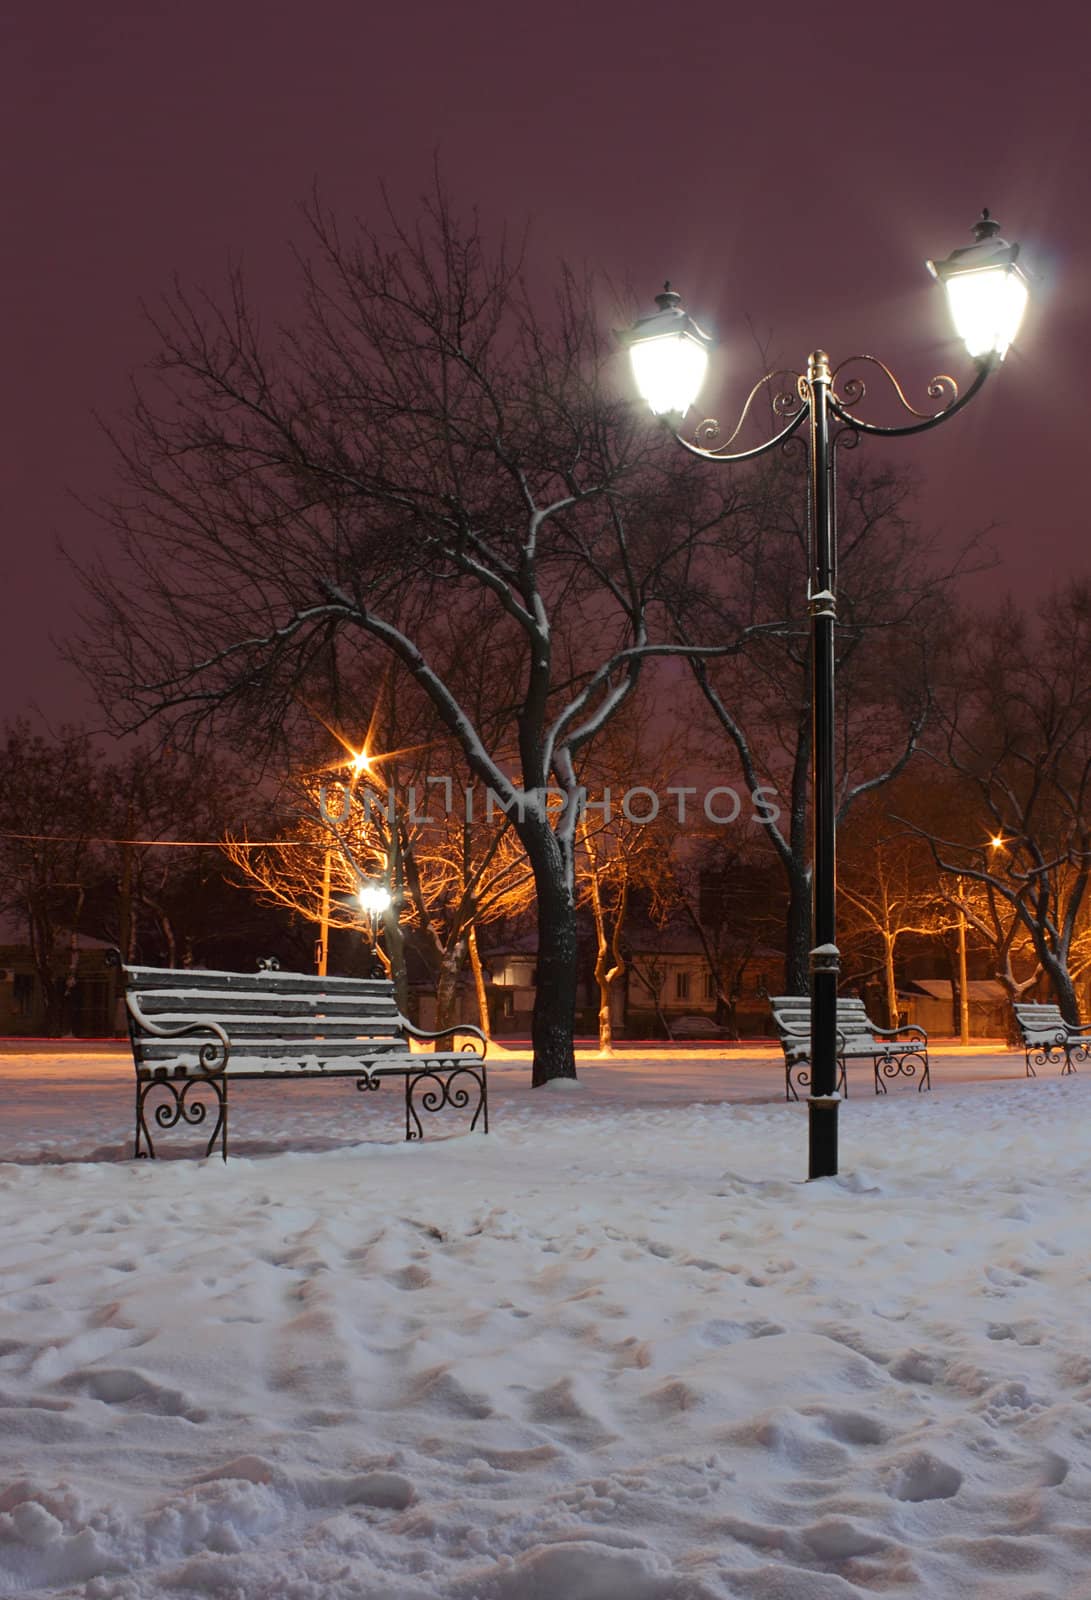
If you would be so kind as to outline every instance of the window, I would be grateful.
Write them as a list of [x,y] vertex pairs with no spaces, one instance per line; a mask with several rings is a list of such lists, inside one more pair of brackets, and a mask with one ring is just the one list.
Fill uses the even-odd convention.
[[717,987],[714,974],[710,971],[706,971],[704,975],[704,997],[706,1001],[714,1001],[717,997]]
[[678,971],[675,975],[675,1000],[688,1000],[690,996],[690,975],[688,971]]

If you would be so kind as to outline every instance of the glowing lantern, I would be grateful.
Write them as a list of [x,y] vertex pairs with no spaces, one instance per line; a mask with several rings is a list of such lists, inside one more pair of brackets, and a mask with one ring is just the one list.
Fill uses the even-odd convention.
[[681,418],[694,404],[706,374],[711,340],[681,307],[679,294],[671,290],[669,282],[656,298],[658,312],[640,319],[621,336],[628,347],[634,378],[639,392],[655,415]]
[[971,357],[984,361],[993,356],[1002,360],[1018,329],[1028,300],[1028,282],[1017,262],[1019,244],[1009,244],[999,237],[999,225],[985,209],[973,229],[975,244],[954,251],[943,261],[927,261],[928,270],[945,286],[952,320]]

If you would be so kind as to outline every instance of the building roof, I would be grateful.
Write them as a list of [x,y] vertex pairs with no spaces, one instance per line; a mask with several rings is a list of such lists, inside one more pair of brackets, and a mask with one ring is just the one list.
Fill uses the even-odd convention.
[[[951,1000],[955,992],[954,984],[950,980],[915,978],[898,987],[903,994],[923,993],[935,999]],[[969,1000],[988,1001],[1002,1001],[1008,998],[1005,989],[996,979],[967,979],[967,991]]]

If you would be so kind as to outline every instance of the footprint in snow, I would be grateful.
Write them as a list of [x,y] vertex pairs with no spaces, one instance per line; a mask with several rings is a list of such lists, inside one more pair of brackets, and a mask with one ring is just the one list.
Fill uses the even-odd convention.
[[391,1285],[404,1291],[413,1291],[422,1289],[432,1282],[431,1274],[425,1268],[413,1263],[398,1271],[393,1272],[386,1275],[387,1280]]
[[70,1374],[63,1382],[63,1387],[81,1393],[110,1406],[125,1406],[137,1411],[182,1419],[194,1423],[207,1421],[207,1412],[198,1406],[193,1405],[181,1391],[160,1385],[133,1369],[116,1368],[112,1369],[90,1369]]
[[920,1450],[890,1463],[884,1475],[887,1491],[893,1498],[901,1501],[914,1502],[953,1498],[962,1486],[962,1474],[957,1468],[925,1450]]

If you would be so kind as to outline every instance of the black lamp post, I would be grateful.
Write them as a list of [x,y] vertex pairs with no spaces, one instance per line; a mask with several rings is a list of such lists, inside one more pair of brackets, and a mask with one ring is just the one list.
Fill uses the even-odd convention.
[[[706,371],[710,339],[682,309],[679,296],[666,285],[656,313],[640,320],[624,335],[639,392],[686,450],[709,461],[740,463],[780,447],[808,423],[812,564],[807,587],[812,639],[813,846],[811,984],[811,1092],[809,1096],[809,1178],[835,1175],[838,1169],[837,1014],[839,955],[836,940],[836,791],[835,734],[836,517],[834,463],[837,445],[858,443],[859,435],[902,436],[926,431],[955,415],[977,394],[1014,339],[1027,299],[1027,282],[1017,263],[1019,246],[1006,244],[986,209],[973,231],[976,242],[927,267],[946,289],[954,324],[978,370],[964,394],[946,373],[932,379],[926,392],[939,409],[918,412],[909,402],[891,370],[872,356],[854,356],[832,368],[824,350],[813,351],[803,373],[767,373],[752,389],[734,430],[725,441],[714,418],[700,423],[692,443],[677,431],[697,396]],[[855,362],[869,362],[885,374],[912,423],[886,427],[863,419],[854,409],[867,395],[862,378],[838,375]],[[755,448],[731,451],[753,401],[764,386],[771,386],[773,417],[783,426]],[[776,386],[786,377],[791,387]]]

